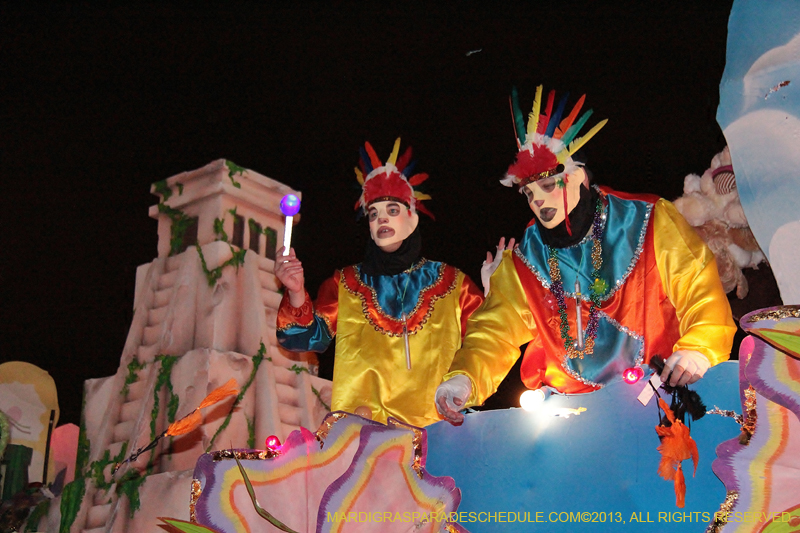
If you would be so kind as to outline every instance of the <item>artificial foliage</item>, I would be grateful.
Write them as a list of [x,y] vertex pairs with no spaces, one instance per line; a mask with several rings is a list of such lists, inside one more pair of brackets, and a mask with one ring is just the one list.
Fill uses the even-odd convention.
[[166,389],[167,418],[169,423],[174,422],[179,405],[179,398],[174,392],[171,380],[171,375],[172,369],[180,357],[161,354],[154,358],[160,365],[154,388],[153,398],[154,400],[151,416],[150,425],[151,433],[150,438],[154,440],[157,434],[156,429],[157,420],[160,409],[160,392],[162,388]]
[[231,181],[233,186],[237,188],[241,188],[241,184],[235,180],[235,176],[237,175],[243,176],[246,169],[232,162],[233,161],[226,160],[225,163],[229,171],[228,176]]
[[153,183],[153,187],[156,193],[161,195],[162,199],[162,202],[166,202],[172,195],[173,193],[171,189],[168,185],[165,179]]
[[192,217],[187,216],[180,210],[169,206],[162,202],[158,204],[159,212],[166,215],[171,221],[170,256],[176,255],[182,251],[184,238],[187,229],[192,225],[193,221]]
[[250,374],[246,383],[242,385],[236,399],[232,402],[231,407],[225,419],[212,437],[206,450],[207,453],[212,449],[216,438],[228,427],[234,411],[244,397],[247,391],[254,381],[256,374],[261,363],[265,359],[266,347],[262,341],[259,350],[252,358],[252,368]]
[[127,372],[123,387],[120,393],[123,399],[127,397],[130,385],[134,383],[138,380],[138,371],[144,369],[147,363],[142,363],[134,356],[127,366]]
[[221,278],[223,269],[228,266],[232,266],[238,269],[238,267],[244,264],[246,249],[237,250],[229,244],[232,256],[229,259],[214,269],[209,269],[206,262],[201,246],[197,243],[196,248],[201,261],[201,266],[205,274],[210,287],[214,287],[217,281]]

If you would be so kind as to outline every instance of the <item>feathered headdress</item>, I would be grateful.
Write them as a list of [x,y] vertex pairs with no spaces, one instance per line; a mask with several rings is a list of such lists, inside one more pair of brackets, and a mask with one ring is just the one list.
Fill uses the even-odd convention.
[[581,97],[567,116],[562,119],[569,93],[563,96],[555,110],[553,110],[555,90],[550,91],[544,111],[540,112],[543,86],[537,87],[532,110],[529,115],[526,129],[523,114],[519,105],[517,91],[514,87],[510,98],[512,115],[519,152],[514,163],[510,166],[506,175],[501,181],[505,186],[517,185],[520,189],[530,183],[548,177],[571,173],[582,164],[572,160],[571,156],[587,142],[607,123],[607,119],[598,123],[581,137],[577,135],[593,113],[592,109],[588,110],[576,121],[585,99],[585,94]]
[[401,139],[397,137],[392,151],[385,164],[381,162],[371,144],[367,141],[360,151],[359,165],[355,169],[356,177],[362,188],[362,193],[355,205],[355,209],[362,209],[366,211],[371,204],[378,201],[393,200],[403,203],[410,209],[421,212],[433,218],[432,214],[421,202],[430,199],[430,196],[413,189],[430,177],[425,173],[418,173],[408,177],[411,173],[415,163],[411,161],[412,153],[412,148],[408,147],[402,156],[398,157]]

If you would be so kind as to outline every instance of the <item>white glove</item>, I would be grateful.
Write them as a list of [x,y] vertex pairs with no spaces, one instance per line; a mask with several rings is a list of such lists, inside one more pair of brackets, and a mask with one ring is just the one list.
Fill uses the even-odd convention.
[[481,279],[484,290],[484,295],[487,296],[490,288],[490,278],[501,262],[504,249],[513,250],[515,245],[515,239],[511,238],[507,247],[505,245],[505,237],[501,237],[496,250],[494,257],[492,257],[491,252],[487,252],[487,256],[481,267]]
[[697,351],[691,350],[680,350],[673,353],[666,361],[660,378],[664,383],[669,377],[669,385],[673,387],[694,383],[703,377],[705,373],[711,365],[707,357],[703,354]]
[[465,405],[472,393],[472,385],[470,380],[466,375],[458,374],[438,386],[435,395],[435,400],[438,412],[447,420],[456,426],[464,421],[464,415],[459,412]]

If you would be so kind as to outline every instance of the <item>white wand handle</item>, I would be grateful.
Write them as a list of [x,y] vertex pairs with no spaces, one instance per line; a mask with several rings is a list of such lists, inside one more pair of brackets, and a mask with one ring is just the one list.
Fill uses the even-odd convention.
[[287,256],[289,253],[291,245],[291,241],[293,222],[293,216],[285,216],[285,222],[283,244],[284,249],[283,252],[283,256]]
[[295,194],[287,194],[282,199],[280,203],[280,208],[285,217],[283,245],[284,249],[283,256],[288,256],[291,246],[291,241],[293,221],[293,216],[299,212],[300,208],[300,200]]

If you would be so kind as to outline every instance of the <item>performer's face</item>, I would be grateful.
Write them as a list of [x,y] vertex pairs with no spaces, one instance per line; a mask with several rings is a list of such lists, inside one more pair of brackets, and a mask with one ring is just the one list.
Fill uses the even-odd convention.
[[523,189],[531,209],[544,228],[551,229],[555,227],[565,220],[566,213],[570,213],[578,204],[580,197],[580,188],[586,176],[584,170],[579,168],[571,174],[564,176],[564,180],[566,188],[567,206],[567,211],[564,210],[564,189],[558,186],[556,176],[548,177],[529,184]]
[[402,203],[394,201],[380,201],[369,205],[368,216],[371,238],[384,252],[393,252],[397,250],[405,239],[416,229],[419,219],[418,213],[412,211]]

